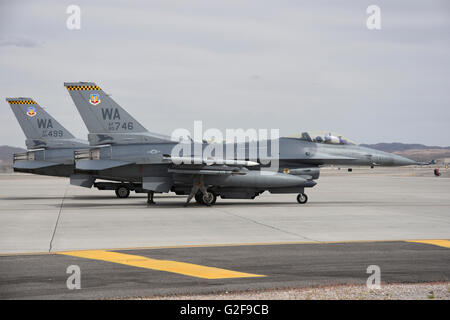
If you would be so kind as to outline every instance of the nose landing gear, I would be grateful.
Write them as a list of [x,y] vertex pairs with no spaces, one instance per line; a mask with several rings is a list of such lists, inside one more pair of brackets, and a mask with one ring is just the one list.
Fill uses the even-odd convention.
[[303,193],[299,193],[297,197],[297,200],[299,204],[305,204],[308,200],[308,199],[307,195]]

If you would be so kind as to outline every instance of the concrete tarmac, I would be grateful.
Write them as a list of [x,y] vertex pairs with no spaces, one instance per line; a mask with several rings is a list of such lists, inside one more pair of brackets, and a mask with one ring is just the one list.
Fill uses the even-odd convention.
[[[364,242],[346,243],[224,246],[160,249],[115,250],[113,254],[124,255],[126,260],[104,261],[104,253],[88,251],[90,258],[73,257],[80,253],[22,255],[0,256],[0,299],[82,299],[127,298],[233,292],[239,291],[326,286],[344,284],[364,284],[374,271],[367,272],[368,267],[375,265],[379,267],[381,284],[390,283],[450,282],[450,241],[441,241],[446,247],[431,244],[404,242]],[[204,274],[189,276],[178,272],[184,272],[185,263],[193,264],[190,269],[200,266],[219,268],[219,277],[215,279],[204,278]],[[80,289],[68,290],[67,281],[71,273],[66,273],[68,266],[78,266],[80,271]],[[223,269],[244,273],[241,277],[228,277],[220,272]],[[179,269],[173,268],[173,263],[183,263]],[[156,271],[154,261],[162,262]],[[147,266],[143,263],[146,259],[153,263]],[[131,265],[140,262],[139,266]]]
[[0,175],[0,253],[41,252],[51,252],[67,250],[217,244],[317,241],[432,239],[450,239],[450,179],[432,177],[430,169],[397,168],[380,171],[376,169],[350,172],[326,169],[315,187],[307,190],[309,201],[306,205],[297,204],[295,194],[277,195],[266,193],[254,200],[232,200],[218,199],[216,205],[208,208],[194,203],[186,208],[182,207],[186,198],[170,194],[155,196],[156,205],[147,207],[145,195],[133,195],[127,199],[116,199],[113,191],[102,191],[71,186],[66,178],[55,178],[22,174]]
[[[337,284],[365,284],[368,265],[378,265],[381,270],[381,280],[386,283],[448,281],[450,276],[450,178],[433,177],[429,168],[396,168],[379,170],[354,170],[351,174],[345,170],[325,169],[316,187],[307,191],[309,202],[303,206],[296,202],[296,195],[274,195],[266,193],[254,200],[230,200],[218,199],[216,205],[208,208],[194,203],[186,208],[182,207],[186,198],[171,194],[155,196],[156,206],[146,206],[146,196],[133,194],[129,199],[117,199],[113,192],[69,186],[68,179],[18,174],[0,175],[0,299],[31,298],[47,299],[62,298],[106,298],[205,293],[244,290],[253,290]],[[67,266],[80,266],[82,290],[69,290],[66,285]],[[402,241],[422,238],[420,243]],[[441,239],[430,242],[425,239]]]

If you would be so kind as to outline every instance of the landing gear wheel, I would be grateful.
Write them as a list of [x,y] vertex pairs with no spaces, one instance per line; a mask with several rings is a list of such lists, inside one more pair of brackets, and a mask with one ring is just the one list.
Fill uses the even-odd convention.
[[211,192],[207,192],[207,194],[202,196],[202,203],[208,206],[209,206],[213,205],[216,201],[217,200],[217,196],[213,193]]
[[204,204],[203,199],[203,194],[201,192],[197,192],[194,197],[195,197],[196,202],[199,204]]
[[299,195],[298,193],[297,199],[298,203],[303,204],[305,204],[308,200],[308,198],[306,194],[302,193],[300,193]]
[[130,194],[130,190],[125,186],[119,186],[115,191],[117,197],[120,198],[125,198],[129,197]]

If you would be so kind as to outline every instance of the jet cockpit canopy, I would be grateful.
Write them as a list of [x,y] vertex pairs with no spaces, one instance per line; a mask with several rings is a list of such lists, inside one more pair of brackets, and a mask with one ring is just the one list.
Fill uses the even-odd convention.
[[328,144],[345,145],[356,145],[358,144],[342,135],[335,132],[325,131],[311,131],[307,132],[303,132],[299,135],[290,136],[293,138],[296,138],[307,141],[312,142]]

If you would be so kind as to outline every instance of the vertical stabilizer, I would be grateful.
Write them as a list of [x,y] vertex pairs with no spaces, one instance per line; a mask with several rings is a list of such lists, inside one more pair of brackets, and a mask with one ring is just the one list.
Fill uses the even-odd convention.
[[145,128],[134,118],[99,87],[95,83],[89,82],[73,82],[69,83],[64,83],[89,132],[89,141],[91,145],[108,144],[157,143],[170,141],[170,137],[149,132],[146,128]]
[[26,145],[28,149],[45,148],[60,148],[85,147],[87,143],[76,139],[73,135],[48,113],[36,102],[30,98],[6,98],[21,127],[26,137]]

